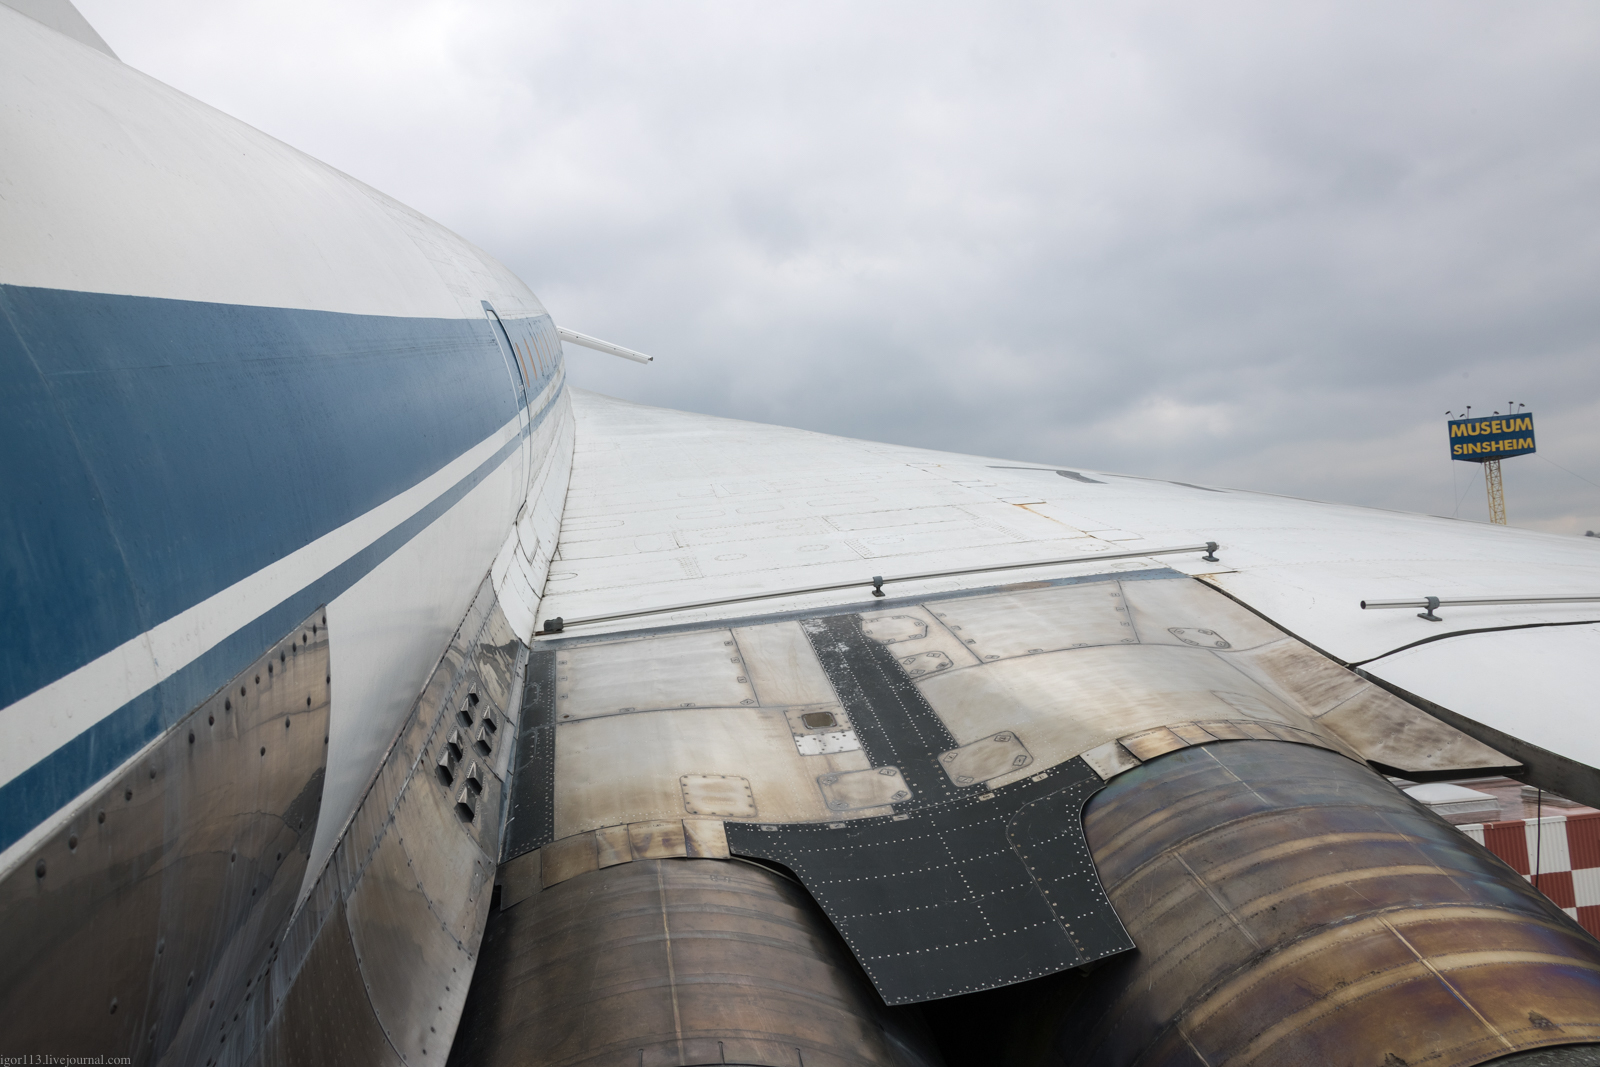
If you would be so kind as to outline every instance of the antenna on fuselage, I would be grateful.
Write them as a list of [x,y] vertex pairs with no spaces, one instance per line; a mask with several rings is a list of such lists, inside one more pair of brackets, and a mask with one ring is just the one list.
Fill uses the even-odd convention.
[[653,362],[653,357],[595,338],[565,328],[557,327],[557,333],[562,341],[613,355],[640,363],[648,364]]

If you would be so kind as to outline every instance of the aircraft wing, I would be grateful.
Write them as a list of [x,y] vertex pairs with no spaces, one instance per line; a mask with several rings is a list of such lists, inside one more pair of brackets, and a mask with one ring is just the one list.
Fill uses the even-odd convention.
[[[650,357],[558,324],[528,287],[481,249],[373,189],[121,64],[66,0],[0,3],[0,791],[0,1056],[146,1064],[641,1067],[648,1065],[1169,1064],[1580,1065],[1600,1033],[1600,810],[1459,831],[1390,783],[1501,772],[1595,805],[1600,751],[1583,712],[1596,670],[1595,543],[1510,529],[1030,462],[963,456],[643,407],[568,389],[563,342],[646,362]],[[1526,878],[1482,846],[1528,858]]]
[[[1442,607],[1444,622],[1362,606],[1363,600],[1573,594],[1595,575],[1593,546],[1570,538],[1162,480],[916,449],[645,407],[576,391],[573,469],[532,646],[501,872],[509,911],[496,965],[518,967],[515,1025],[467,1012],[464,1048],[493,1063],[569,1016],[545,1006],[573,973],[532,958],[538,921],[565,921],[580,896],[597,924],[655,898],[668,926],[709,905],[715,886],[682,873],[650,890],[636,866],[678,856],[760,861],[803,884],[886,1003],[995,1014],[1005,1035],[1046,1027],[1023,991],[1054,975],[1077,1008],[1052,1023],[1064,1062],[1314,1062],[1358,1048],[1410,1062],[1433,1039],[1397,1037],[1389,1013],[1452,1013],[1429,968],[1472,970],[1541,952],[1508,931],[1485,875],[1463,868],[1454,831],[1425,830],[1370,767],[1420,780],[1509,771],[1596,800],[1579,696],[1595,635],[1593,604]],[[1549,1018],[1531,1003],[1531,971],[1494,979],[1515,1009],[1482,986],[1462,998],[1485,1017]],[[1502,1027],[1475,1022],[1450,1062],[1486,1062],[1517,1043]],[[729,986],[700,973],[682,1008],[705,1015]],[[949,1022],[933,1025],[945,1054],[994,1055]],[[1571,655],[1562,671],[1517,659],[1533,646]],[[812,1035],[836,1030],[840,1020],[799,1008]],[[614,1048],[593,1038],[572,1047],[600,1062]],[[585,1007],[613,1019],[624,1009],[597,993]],[[1477,655],[1420,659],[1468,640]],[[743,882],[724,895],[749,907],[758,891]],[[1450,962],[1432,962],[1445,946],[1478,946]]]
[[[655,624],[857,601],[879,574],[895,596],[1012,581],[1163,566],[1198,578],[1336,661],[1407,692],[1470,733],[1557,774],[1567,795],[1600,802],[1600,734],[1585,727],[1588,698],[1600,684],[1600,600],[1564,604],[1553,597],[1600,596],[1600,543],[1512,528],[1008,459],[951,454],[648,408],[579,392],[575,409],[580,430],[556,560],[552,565],[542,614],[573,619],[610,615],[602,627]],[[1217,541],[1219,562],[1206,562],[1199,552],[978,573],[979,568],[1194,544]],[[1363,601],[1441,598],[1527,598],[1528,603],[1440,608],[1441,622],[1423,621],[1418,610],[1363,610]],[[693,609],[669,608],[758,594],[762,600]],[[782,595],[782,591],[851,582],[854,590]],[[974,572],[907,582],[899,576],[965,569]],[[1391,763],[1398,769],[1427,773],[1428,766]]]

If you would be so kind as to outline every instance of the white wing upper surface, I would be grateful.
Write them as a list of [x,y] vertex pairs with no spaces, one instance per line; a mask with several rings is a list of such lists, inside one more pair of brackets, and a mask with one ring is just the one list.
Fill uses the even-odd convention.
[[890,584],[891,595],[910,595],[1047,577],[1168,567],[1198,576],[1329,655],[1488,727],[1594,767],[1600,766],[1600,732],[1585,729],[1586,709],[1600,679],[1600,603],[1443,608],[1444,622],[1423,621],[1412,611],[1362,611],[1360,601],[1383,598],[1600,594],[1600,542],[1482,524],[1023,462],[917,449],[652,408],[575,391],[576,451],[557,554],[551,566],[542,617],[583,618],[854,582],[854,589],[784,595],[720,607],[680,608],[636,620],[651,626],[866,601],[871,578],[1217,541],[1221,563],[1204,563],[1197,554],[1100,561]]

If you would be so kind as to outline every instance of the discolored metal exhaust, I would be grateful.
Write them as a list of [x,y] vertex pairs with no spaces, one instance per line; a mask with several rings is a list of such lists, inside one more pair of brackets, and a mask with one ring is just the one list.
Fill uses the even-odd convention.
[[[1057,1031],[1057,1062],[1077,1067],[1330,1064],[1457,1067],[1498,1061],[1521,1062],[1526,1050],[1600,1041],[1600,945],[1510,869],[1366,768],[1322,748],[1274,742],[1241,740],[1176,751],[1115,777],[1085,808],[1085,830],[1107,892],[1139,948],[1094,970]],[[1543,1053],[1528,1062],[1574,1063],[1569,1054]]]
[[740,1064],[767,1067],[929,1067],[942,1063],[923,1035],[915,1009],[886,1008],[830,924],[802,887],[772,870],[738,859],[639,860],[582,874],[541,890],[492,916],[449,1063],[461,1067],[657,1067],[661,1065]]

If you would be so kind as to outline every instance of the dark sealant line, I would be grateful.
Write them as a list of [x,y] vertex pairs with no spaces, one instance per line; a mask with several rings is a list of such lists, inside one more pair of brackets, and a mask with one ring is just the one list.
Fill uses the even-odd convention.
[[1457,630],[1431,635],[1363,660],[1351,662],[1345,665],[1353,668],[1364,666],[1406,650],[1430,643],[1466,635],[1514,630],[1600,624],[1600,619],[1584,619],[1570,621],[1518,624]]
[[1196,581],[1227,598],[1290,637],[1330,660],[1358,673],[1362,673],[1359,668],[1403,651],[1426,644],[1466,635],[1514,630],[1600,624],[1600,618],[1557,622],[1516,624],[1456,630],[1431,635],[1362,660],[1348,661],[1334,654],[1291,629],[1283,622],[1270,616],[1222,587],[1197,576],[1189,575]]

